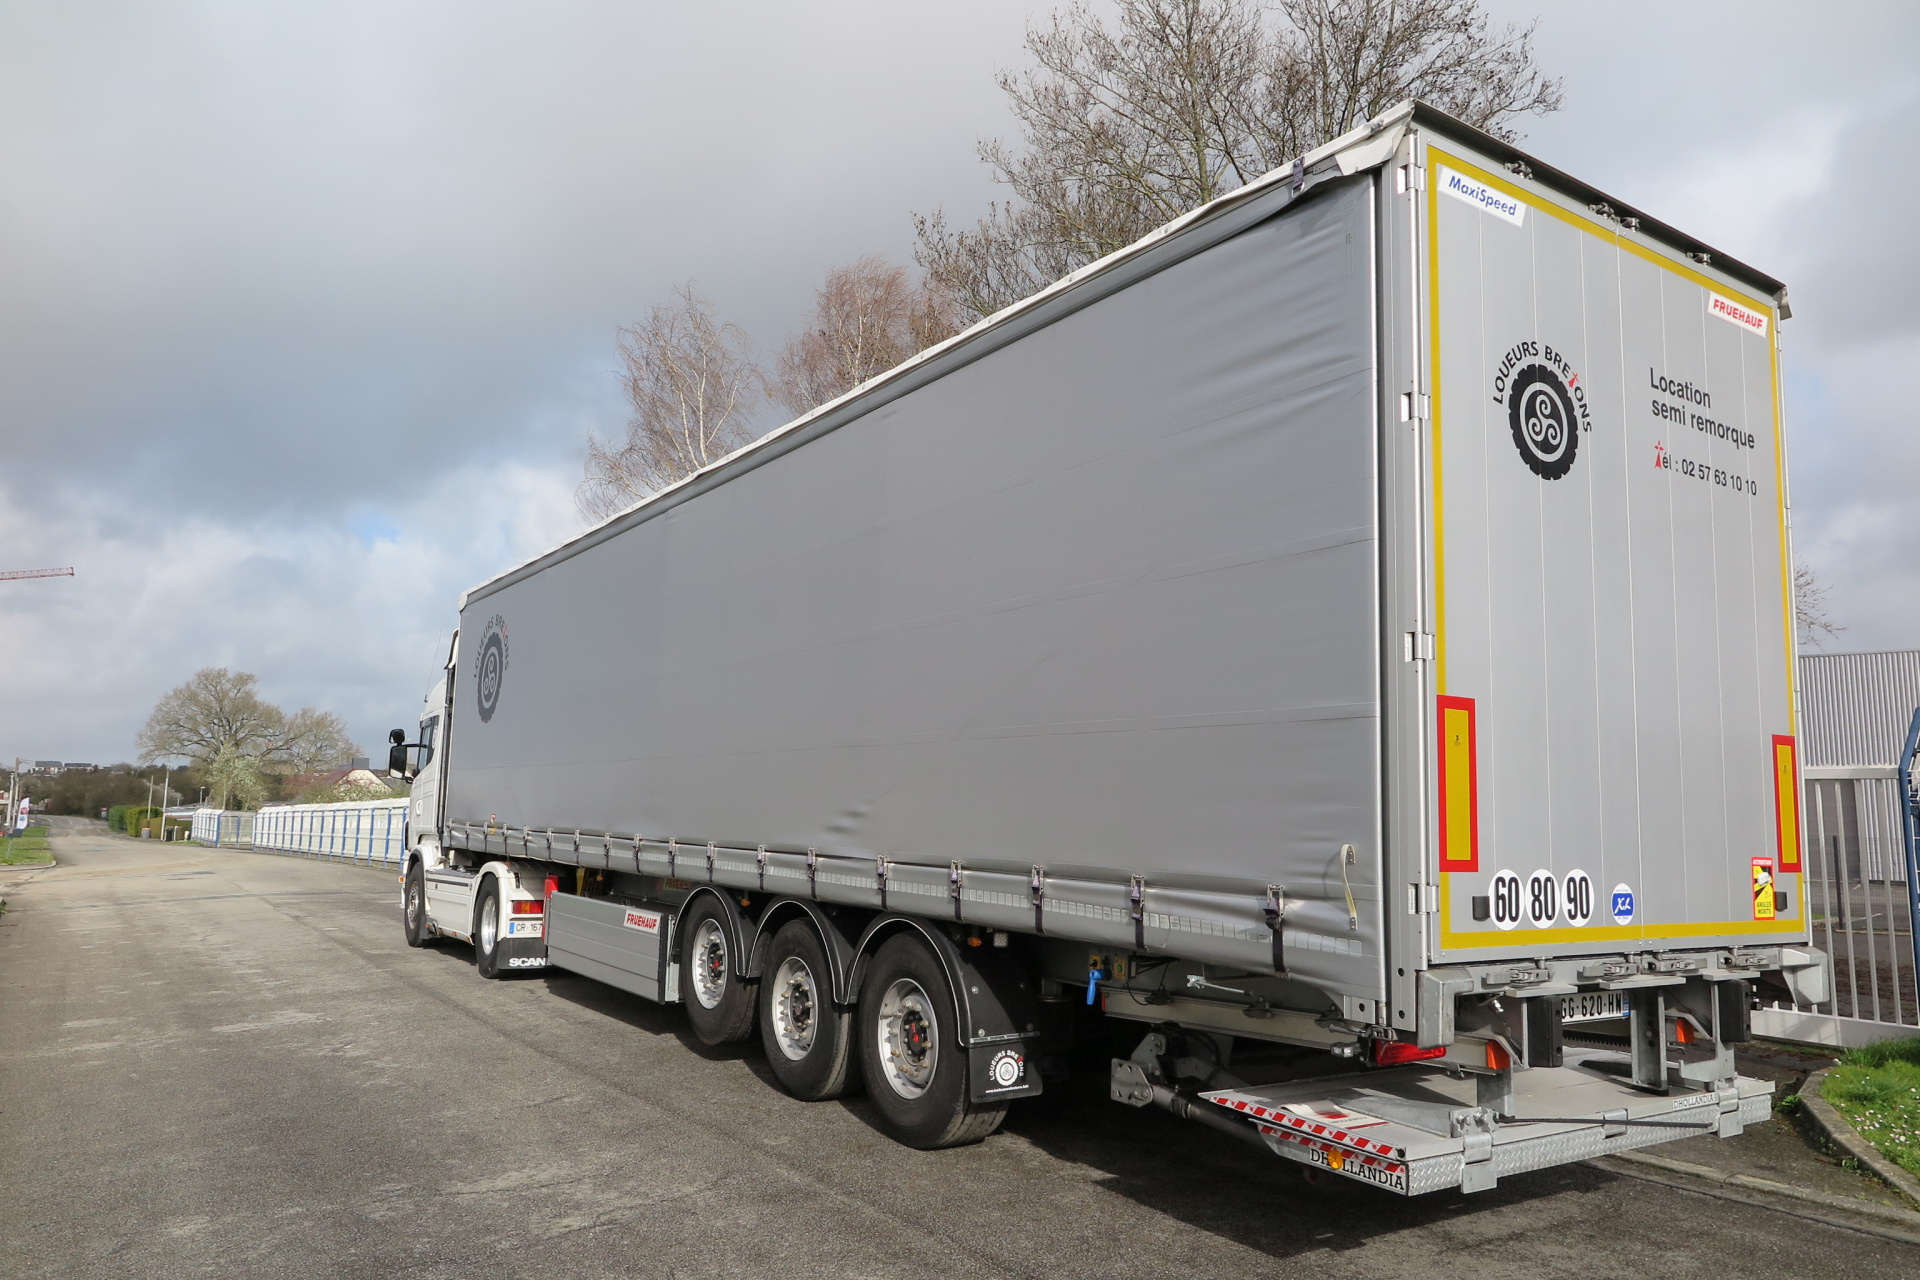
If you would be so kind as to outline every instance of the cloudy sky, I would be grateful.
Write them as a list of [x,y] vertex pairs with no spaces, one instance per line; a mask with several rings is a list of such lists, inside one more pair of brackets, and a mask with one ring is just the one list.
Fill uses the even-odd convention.
[[[973,155],[974,139],[1010,128],[993,71],[1022,63],[1022,30],[1048,3],[513,3],[411,0],[294,5],[178,0],[0,2],[0,569],[75,564],[76,578],[0,584],[0,757],[123,760],[154,699],[204,665],[250,669],[274,701],[338,710],[366,747],[411,717],[442,659],[459,592],[580,528],[572,501],[585,434],[620,427],[612,331],[691,278],[770,352],[799,321],[824,270],[870,251],[908,258],[911,209],[976,214],[993,193]],[[1567,110],[1527,126],[1530,150],[1790,282],[1796,317],[1786,328],[1798,550],[1830,582],[1840,649],[1920,646],[1920,435],[1907,424],[1920,355],[1920,245],[1909,231],[1920,190],[1907,139],[1920,108],[1920,7],[1909,3],[1496,2],[1503,19],[1538,16],[1541,63],[1567,80]]]

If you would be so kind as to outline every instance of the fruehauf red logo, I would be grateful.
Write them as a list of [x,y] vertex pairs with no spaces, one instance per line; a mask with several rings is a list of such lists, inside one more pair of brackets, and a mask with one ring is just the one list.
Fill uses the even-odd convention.
[[1734,324],[1759,336],[1765,336],[1768,332],[1768,318],[1766,314],[1740,304],[1710,291],[1708,295],[1708,309],[1710,314]]

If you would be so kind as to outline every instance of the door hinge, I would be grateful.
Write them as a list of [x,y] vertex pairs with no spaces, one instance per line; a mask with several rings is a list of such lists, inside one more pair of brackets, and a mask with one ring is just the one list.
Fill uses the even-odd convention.
[[1438,893],[1437,886],[1423,883],[1413,882],[1407,884],[1407,910],[1410,915],[1436,914],[1438,910]]
[[1410,191],[1420,191],[1425,189],[1425,176],[1423,167],[1412,164],[1399,166],[1396,172],[1396,192],[1402,195]]
[[1398,396],[1399,418],[1400,422],[1426,421],[1431,418],[1431,403],[1429,395],[1406,392]]
[[1405,632],[1403,636],[1403,659],[1408,662],[1433,660],[1435,655],[1435,640],[1433,634],[1422,632]]

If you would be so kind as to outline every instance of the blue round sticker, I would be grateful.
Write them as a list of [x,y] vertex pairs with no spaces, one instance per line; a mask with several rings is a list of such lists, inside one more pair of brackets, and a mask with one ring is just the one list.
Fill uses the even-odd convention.
[[1616,925],[1625,925],[1631,923],[1635,914],[1635,900],[1633,890],[1627,884],[1619,884],[1614,887],[1611,897],[1611,915]]

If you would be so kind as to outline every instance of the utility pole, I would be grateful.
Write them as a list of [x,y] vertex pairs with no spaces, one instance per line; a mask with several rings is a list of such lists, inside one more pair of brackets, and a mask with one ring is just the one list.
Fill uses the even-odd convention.
[[[16,757],[7,795],[7,811],[5,817],[5,827],[10,835],[17,821],[20,784],[19,776],[21,759]],[[0,581],[68,576],[74,576],[74,567],[65,567],[0,571]]]

